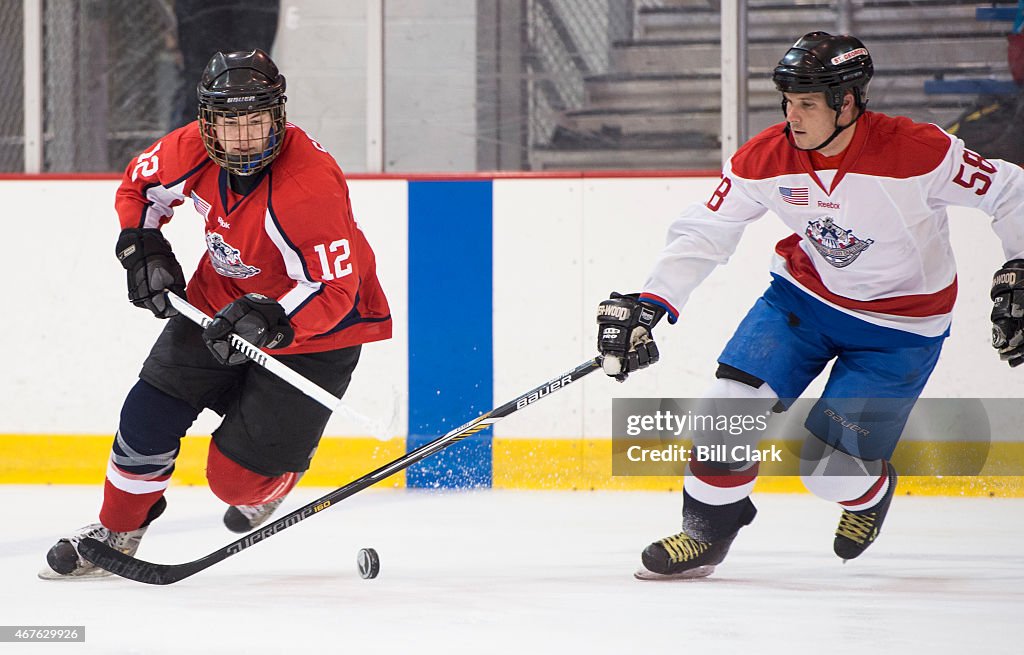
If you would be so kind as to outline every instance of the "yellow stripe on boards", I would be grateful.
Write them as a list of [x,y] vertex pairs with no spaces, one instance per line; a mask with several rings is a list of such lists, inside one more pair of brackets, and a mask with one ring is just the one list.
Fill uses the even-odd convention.
[[[113,440],[113,435],[0,435],[0,484],[99,484],[103,482]],[[312,466],[299,483],[306,486],[340,487],[402,456],[405,452],[405,438],[382,440],[370,437],[323,438]],[[205,472],[210,437],[186,437],[182,442],[171,484],[186,485],[206,485]],[[382,487],[402,487],[405,483],[404,470],[375,485]]]
[[492,445],[493,459],[493,487],[506,489],[575,490],[681,490],[681,478],[666,476],[612,476],[611,469],[612,443],[610,439],[537,439],[495,438]]
[[[542,439],[501,437],[493,441],[493,487],[506,489],[567,490],[624,490],[679,491],[682,486],[682,476],[613,476],[611,470],[612,443],[611,439]],[[1024,497],[1024,477],[1018,474],[1024,471],[1024,442],[999,442],[988,444],[964,442],[902,442],[895,458],[896,471],[914,461],[914,470],[942,470],[941,462],[957,461],[962,464],[964,456],[975,458],[978,470],[983,463],[985,475],[972,476],[912,475],[900,476],[899,494],[922,495]],[[755,492],[780,493],[807,493],[796,471],[765,462],[756,483]],[[783,449],[794,453],[794,444],[779,443]]]
[[[370,437],[332,437],[322,439],[310,469],[302,479],[300,484],[309,486],[340,487],[373,471],[390,462],[403,456],[406,451],[406,439],[399,437],[383,440]],[[396,488],[405,486],[405,471],[402,471],[374,485],[379,488]]]
[[[636,490],[680,492],[682,485],[681,476],[612,476],[611,471],[612,440],[608,439],[566,439],[494,438],[493,443],[493,487],[507,489],[556,490]],[[974,458],[976,467],[984,464],[984,476],[901,475],[898,493],[916,495],[1024,497],[1024,448],[1024,442],[967,443],[910,441],[901,443],[894,462],[900,471],[912,461],[917,469],[942,471],[941,462]],[[98,484],[103,483],[113,435],[0,435],[0,484]],[[404,455],[405,438],[381,440],[369,437],[324,437],[310,470],[299,483],[305,486],[339,487]],[[188,437],[183,440],[172,484],[205,485],[205,468],[209,437]],[[754,491],[772,493],[805,493],[805,489],[795,472],[764,464]],[[378,487],[405,487],[404,470],[379,483]]]
[[44,483],[49,484],[87,484],[103,482],[113,439],[112,435],[95,436],[91,435],[0,435],[0,482],[16,484]]

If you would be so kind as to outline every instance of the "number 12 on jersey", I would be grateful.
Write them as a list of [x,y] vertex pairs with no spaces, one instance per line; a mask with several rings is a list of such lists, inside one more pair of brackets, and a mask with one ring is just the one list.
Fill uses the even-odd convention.
[[[351,263],[343,265],[343,262],[349,259],[350,255],[349,239],[341,239],[331,242],[328,247],[323,244],[317,244],[314,248],[319,257],[323,272],[322,279],[328,281],[344,277],[352,273],[352,267]],[[333,264],[333,269],[330,263],[328,253],[337,253],[341,252],[334,257]]]

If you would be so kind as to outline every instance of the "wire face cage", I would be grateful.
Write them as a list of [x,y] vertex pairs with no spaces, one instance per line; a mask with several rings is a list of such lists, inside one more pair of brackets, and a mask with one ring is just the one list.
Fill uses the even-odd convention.
[[281,102],[267,109],[251,110],[247,108],[236,109],[200,104],[199,121],[204,145],[211,159],[232,174],[245,176],[254,175],[267,166],[279,153],[283,144],[285,125],[285,115],[284,98]]

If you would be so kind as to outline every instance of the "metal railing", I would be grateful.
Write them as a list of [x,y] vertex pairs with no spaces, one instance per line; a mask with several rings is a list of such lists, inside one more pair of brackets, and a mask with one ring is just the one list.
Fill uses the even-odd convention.
[[[169,125],[172,97],[178,86],[178,73],[175,63],[173,0],[34,0],[30,2],[0,1],[0,69],[7,91],[0,100],[0,172],[81,171],[111,171],[120,169],[128,159],[164,133]],[[38,56],[25,61],[26,34],[42,34]],[[39,114],[26,122],[26,107]]]
[[177,88],[177,75],[173,62],[173,39],[174,23],[170,0],[52,0],[44,4],[44,164],[46,170],[106,171],[119,169],[135,154],[148,146],[165,132],[170,118],[171,96]]
[[24,167],[24,112],[23,7],[21,1],[4,0],[0,5],[0,79],[4,80],[4,100],[0,101],[0,172],[21,172]]
[[[691,132],[714,140],[721,135],[712,123],[720,105],[720,3],[716,0],[492,0],[505,11],[490,14],[510,51],[498,51],[493,38],[476,40],[476,57],[496,59],[490,68],[477,66],[477,92],[464,95],[493,114],[475,124],[477,143],[495,143],[513,153],[476,160],[526,168],[603,166],[583,150],[611,151],[605,164],[625,167],[702,165],[695,160],[664,157],[669,148],[686,149]],[[0,96],[0,172],[118,171],[134,155],[170,129],[181,81],[173,0],[0,0],[0,68],[7,92]],[[881,73],[871,87],[874,107],[942,123],[972,98],[922,93],[916,39],[957,40],[957,48],[936,64],[952,75],[967,66],[987,76],[1005,76],[1005,56],[985,54],[1004,47],[999,31],[1010,27],[975,22],[968,0],[815,0],[793,4],[772,0],[747,0],[760,18],[749,27],[752,57],[775,58],[799,30],[848,26],[875,39]],[[777,120],[775,93],[760,72],[751,82],[747,108],[752,114],[752,130],[767,118]],[[618,157],[620,151],[643,149],[664,151],[647,160]],[[394,102],[387,125],[407,119],[397,111],[418,111]],[[580,154],[554,162],[554,151],[576,147]],[[437,26],[463,36],[467,27],[457,22]],[[408,147],[434,147],[426,141]],[[482,20],[479,2],[473,15]],[[336,108],[317,107],[326,114]]]
[[528,84],[528,109],[529,141],[532,145],[549,143],[554,135],[559,114],[567,109],[582,106],[584,99],[584,81],[589,76],[609,71],[610,55],[614,41],[632,36],[635,0],[578,0],[568,3],[551,0],[528,0],[526,14],[527,40],[525,67]]

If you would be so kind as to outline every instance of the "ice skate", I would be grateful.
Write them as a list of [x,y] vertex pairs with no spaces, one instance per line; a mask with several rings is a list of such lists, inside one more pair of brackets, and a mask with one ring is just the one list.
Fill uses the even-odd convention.
[[276,510],[284,502],[284,496],[277,499],[261,505],[242,505],[229,507],[224,516],[223,520],[226,527],[234,533],[246,533],[262,525]]
[[85,526],[71,537],[60,539],[48,552],[46,557],[48,566],[38,573],[38,578],[52,580],[100,578],[113,574],[83,559],[78,552],[78,546],[82,539],[89,537],[102,542],[132,557],[137,552],[142,538],[151,522],[160,516],[166,507],[166,501],[162,496],[150,509],[145,523],[138,529],[126,532],[117,532],[109,530],[98,523]]
[[[684,531],[652,543],[643,551],[641,558],[644,568],[635,572],[634,577],[641,580],[672,580],[702,578],[711,575],[726,556],[733,541],[741,528],[751,523],[758,512],[749,498],[726,506],[709,506],[694,499],[684,490]],[[704,539],[691,536],[686,530],[694,531],[694,527]],[[727,531],[732,526],[732,532]]]
[[634,573],[635,577],[641,580],[671,580],[701,578],[712,574],[716,566],[723,561],[738,531],[726,538],[715,542],[705,542],[694,539],[684,532],[664,538],[649,545],[642,553],[643,568]]
[[853,512],[844,509],[840,518],[839,524],[835,534],[834,547],[834,553],[845,561],[858,557],[874,542],[879,533],[894,495],[898,477],[896,472],[892,465],[888,463],[888,472],[889,486],[886,493],[877,505],[866,510]]

